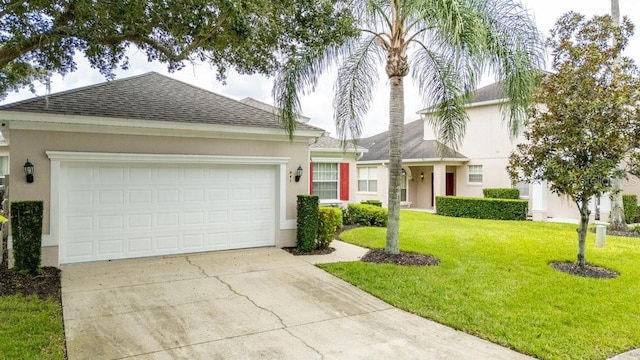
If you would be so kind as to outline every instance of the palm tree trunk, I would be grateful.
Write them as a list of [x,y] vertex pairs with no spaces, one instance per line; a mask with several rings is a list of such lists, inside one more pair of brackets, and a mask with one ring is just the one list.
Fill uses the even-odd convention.
[[[628,231],[624,215],[622,193],[620,188],[621,180],[620,178],[614,178],[612,182],[611,209],[609,221],[609,229],[617,231]],[[620,17],[619,0],[611,0],[611,15],[614,27],[620,27]],[[618,67],[619,63],[619,54],[614,60],[614,66]],[[616,38],[613,36],[613,47],[617,46]]]
[[587,231],[589,219],[589,205],[588,201],[584,200],[579,206],[580,214],[580,222],[578,230],[578,246],[577,263],[580,268],[584,268],[586,264],[585,247]]
[[390,138],[389,161],[388,211],[387,231],[385,252],[389,254],[399,254],[399,231],[400,199],[400,189],[402,158],[402,148],[404,124],[404,101],[403,76],[394,76],[390,78],[390,113],[389,134]]

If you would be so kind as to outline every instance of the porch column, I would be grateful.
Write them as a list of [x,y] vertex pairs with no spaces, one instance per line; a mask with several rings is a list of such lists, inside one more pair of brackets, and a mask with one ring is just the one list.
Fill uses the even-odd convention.
[[438,165],[433,165],[433,178],[434,206],[437,211],[437,200],[434,200],[439,196],[446,196],[446,165]]
[[600,221],[607,222],[609,222],[611,210],[611,202],[610,193],[604,193],[600,198],[599,202],[600,210],[599,208],[600,217]]
[[546,221],[547,217],[547,184],[545,180],[540,182],[533,182],[531,192],[531,197],[532,217],[533,221]]

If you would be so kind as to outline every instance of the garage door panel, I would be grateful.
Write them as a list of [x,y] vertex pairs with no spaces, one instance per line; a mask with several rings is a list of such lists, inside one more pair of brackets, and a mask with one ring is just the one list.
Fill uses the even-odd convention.
[[165,165],[103,164],[98,166],[90,164],[63,163],[61,167],[60,205],[60,258],[63,263],[173,254],[204,251],[275,245],[276,222],[275,199],[275,166],[185,165]]

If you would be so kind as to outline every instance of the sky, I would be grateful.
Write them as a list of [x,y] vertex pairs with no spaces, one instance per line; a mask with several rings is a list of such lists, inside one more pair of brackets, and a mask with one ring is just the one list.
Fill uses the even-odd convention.
[[[247,76],[240,75],[230,72],[224,85],[215,79],[215,71],[208,64],[190,65],[179,71],[169,73],[164,64],[147,62],[145,56],[134,49],[129,53],[130,65],[129,70],[117,70],[117,79],[154,71],[213,92],[238,100],[249,96],[272,105],[271,90],[274,79],[259,75]],[[540,32],[546,37],[557,19],[566,12],[575,11],[587,16],[606,14],[610,12],[610,0],[520,0],[534,19]],[[333,118],[333,87],[335,80],[335,70],[321,76],[315,92],[301,98],[301,102],[303,114],[311,118],[310,124],[324,129],[331,134],[336,134]],[[364,119],[363,138],[388,130],[388,113],[389,91],[387,77],[381,74],[380,83],[376,89],[370,110]],[[104,77],[96,70],[91,68],[84,58],[77,57],[78,69],[74,72],[65,76],[55,75],[51,82],[51,93],[104,82]],[[405,81],[405,123],[419,118],[416,112],[424,107],[416,88],[408,76]],[[636,33],[640,32],[640,0],[619,0],[621,14],[630,18],[636,26]],[[5,104],[32,97],[46,95],[46,89],[41,86],[36,88],[36,95],[25,89],[17,93],[10,93],[0,104]],[[625,54],[640,64],[640,34],[636,34],[631,40]],[[495,79],[487,78],[482,80],[481,86],[491,84]]]

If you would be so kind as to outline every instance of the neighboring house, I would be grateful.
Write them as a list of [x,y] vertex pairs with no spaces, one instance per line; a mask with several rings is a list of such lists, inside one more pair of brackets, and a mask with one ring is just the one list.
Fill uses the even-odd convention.
[[336,205],[342,207],[351,202],[356,202],[357,182],[357,174],[356,161],[367,153],[367,149],[360,146],[349,145],[346,149],[343,149],[339,140],[328,136],[322,136],[309,146],[310,160],[309,167],[311,175],[309,181],[309,194],[317,195],[321,204],[326,205]]
[[[9,197],[11,201],[44,200],[43,246],[58,246],[59,263],[68,263],[265,246],[294,246],[296,230],[296,195],[307,193],[310,179],[309,145],[324,134],[324,130],[302,123],[298,125],[294,138],[290,140],[274,114],[155,73],[154,72],[0,106],[1,131],[9,145],[10,159]],[[23,166],[28,159],[35,167],[35,182],[26,183]],[[304,171],[297,183],[294,175],[300,165]]]
[[[506,103],[497,85],[493,84],[476,90],[467,110],[469,120],[467,124],[466,134],[457,152],[444,146],[444,152],[439,153],[435,133],[429,121],[431,114],[429,110],[420,111],[421,119],[404,125],[403,166],[406,177],[401,186],[402,201],[405,206],[432,209],[436,208],[435,197],[444,195],[483,197],[482,188],[516,187],[520,190],[521,198],[529,200],[529,211],[534,220],[545,220],[549,217],[565,219],[578,219],[579,215],[575,204],[567,198],[560,197],[550,192],[544,182],[532,184],[524,183],[512,184],[506,170],[509,156],[519,142],[523,141],[523,136],[512,140],[501,109]],[[358,200],[378,199],[387,205],[387,196],[388,132],[360,140],[360,144],[370,150],[357,164],[359,177]],[[610,211],[610,202],[607,195],[593,200],[592,214],[598,214],[600,219],[606,221]],[[623,193],[640,194],[640,181],[633,176],[623,186]],[[365,181],[377,181],[377,188],[367,188]]]

